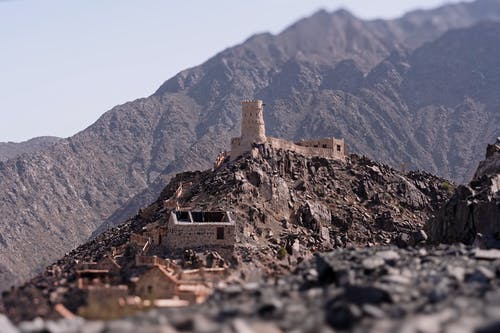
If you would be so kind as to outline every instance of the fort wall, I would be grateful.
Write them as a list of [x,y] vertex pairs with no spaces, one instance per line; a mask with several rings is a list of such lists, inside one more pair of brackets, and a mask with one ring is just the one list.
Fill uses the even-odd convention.
[[328,158],[344,160],[347,153],[344,140],[331,137],[312,140],[303,140],[296,143],[281,139],[269,137],[265,136],[265,125],[263,115],[263,109],[264,105],[261,100],[244,100],[242,103],[242,112],[241,137],[231,138],[231,147],[230,160],[234,160],[245,153],[251,150],[253,145],[267,143],[277,149],[289,150],[309,157],[316,156],[320,156]]
[[294,143],[290,141],[278,138],[268,137],[267,142],[270,146],[276,149],[281,149],[295,152],[307,157],[320,156],[328,158],[344,160],[345,158],[345,145],[343,139],[327,138],[311,141],[302,141],[298,143]]

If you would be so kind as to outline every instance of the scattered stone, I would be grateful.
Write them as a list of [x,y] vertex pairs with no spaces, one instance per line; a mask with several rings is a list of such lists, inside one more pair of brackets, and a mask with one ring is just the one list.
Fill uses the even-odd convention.
[[19,331],[10,321],[5,315],[1,314],[0,315],[0,331],[3,333],[19,333]]
[[495,273],[488,269],[483,266],[480,266],[475,269],[473,273],[468,276],[467,275],[467,280],[482,283],[487,283],[492,279],[495,277]]
[[398,253],[396,251],[392,250],[388,250],[384,251],[380,251],[376,253],[377,256],[385,260],[386,261],[395,261],[400,259],[400,257]]
[[465,268],[461,267],[454,266],[452,267],[450,266],[449,265],[447,269],[449,274],[455,278],[458,282],[462,282],[464,279],[466,272]]
[[474,253],[476,259],[489,260],[495,260],[500,259],[500,250],[498,249],[487,249],[489,250],[481,249],[476,249]]
[[373,270],[384,265],[385,263],[384,259],[377,256],[373,256],[365,259],[362,261],[362,265],[365,269],[369,270]]
[[38,317],[33,320],[34,321],[29,321],[23,322],[19,325],[19,329],[24,333],[39,332],[43,331],[45,328],[45,324],[42,318]]
[[243,284],[235,283],[216,290],[206,303],[185,308],[162,308],[111,322],[86,322],[76,320],[46,321],[39,319],[19,325],[19,332],[39,333],[44,331],[90,333],[134,332],[157,333],[190,332],[210,333],[215,332],[329,332],[345,330],[370,333],[387,332],[460,332],[497,332],[500,313],[500,293],[497,289],[500,282],[500,276],[496,276],[497,263],[485,262],[482,255],[476,258],[477,251],[461,245],[443,245],[426,249],[383,247],[336,249],[331,252],[319,254],[310,260],[303,261],[293,273]]
[[87,321],[89,322],[85,322],[85,323],[81,329],[81,333],[99,333],[103,331],[104,331],[105,325],[106,324],[102,321]]
[[405,233],[400,233],[402,234],[399,234],[396,240],[396,245],[401,248],[405,248],[411,245],[411,238],[409,234]]

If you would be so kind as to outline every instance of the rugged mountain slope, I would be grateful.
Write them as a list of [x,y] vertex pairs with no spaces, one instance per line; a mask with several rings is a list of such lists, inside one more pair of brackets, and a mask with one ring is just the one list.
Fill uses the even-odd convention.
[[35,138],[22,142],[0,142],[0,161],[5,161],[9,159],[13,158],[25,153],[32,153],[43,150],[49,147],[61,139],[56,137],[45,136]]
[[[56,315],[52,306],[61,301],[74,312],[79,304],[78,293],[75,289],[75,261],[99,260],[115,246],[127,243],[132,232],[141,233],[145,225],[152,223],[165,223],[169,212],[163,206],[163,201],[171,197],[182,182],[184,190],[182,196],[178,198],[178,205],[199,210],[230,210],[237,228],[235,255],[238,263],[236,276],[244,276],[248,279],[264,277],[292,269],[298,261],[311,255],[315,251],[341,247],[396,243],[405,246],[422,242],[425,237],[420,233],[423,224],[447,197],[447,188],[443,186],[444,180],[424,172],[411,172],[406,174],[363,157],[352,155],[344,162],[317,157],[309,158],[290,152],[272,149],[266,145],[261,145],[245,156],[214,171],[179,173],[162,192],[157,201],[144,209],[126,224],[106,232],[90,242],[79,247],[51,266],[46,271],[25,285],[4,294],[0,308],[14,320],[31,319],[36,316],[51,317]],[[121,257],[121,267],[128,267],[127,261],[135,262],[134,255]],[[40,301],[36,306],[26,307],[26,301],[36,298]],[[279,260],[282,249],[286,249],[286,258]],[[55,275],[50,272],[62,272]]]
[[[413,80],[433,81],[435,77],[410,76],[412,66],[423,62],[420,49],[408,59],[402,52],[388,58],[364,77],[363,73],[400,45],[412,48],[456,25],[468,25],[485,18],[499,18],[499,1],[483,0],[478,2],[448,6],[438,10],[413,13],[399,20],[364,22],[343,11],[330,14],[321,12],[294,25],[277,36],[259,34],[240,45],[222,52],[202,65],[182,72],[164,84],[153,96],[116,107],[83,132],[59,142],[44,152],[22,156],[0,164],[0,231],[3,238],[0,243],[1,287],[17,281],[11,277],[25,278],[35,269],[85,239],[108,217],[120,207],[120,211],[107,221],[111,225],[121,222],[121,218],[155,197],[171,176],[178,171],[208,167],[218,151],[227,147],[230,137],[238,135],[240,118],[239,101],[243,98],[260,97],[270,104],[266,116],[269,134],[290,138],[325,135],[344,136],[351,150],[374,156],[394,165],[404,162],[411,167],[423,168],[459,180],[471,169],[469,159],[499,124],[490,101],[481,94],[468,98],[459,88],[453,105],[421,105],[415,102],[410,87],[424,85]],[[451,56],[458,57],[472,43],[482,40],[453,34],[443,37],[453,41],[454,51]],[[488,37],[488,48],[473,47],[479,62],[497,57],[495,35]],[[423,47],[428,53],[425,57],[442,57],[436,43]],[[493,83],[487,81],[478,88],[491,89]],[[450,81],[450,87],[463,85],[463,81]],[[439,75],[442,63],[436,63],[434,74]],[[484,124],[487,128],[478,135],[478,127]],[[457,156],[448,163],[450,151]]]

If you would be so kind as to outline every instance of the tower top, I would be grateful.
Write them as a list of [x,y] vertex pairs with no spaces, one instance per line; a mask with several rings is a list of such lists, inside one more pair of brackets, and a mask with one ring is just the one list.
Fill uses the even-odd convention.
[[259,99],[254,100],[244,99],[246,100],[242,100],[242,104],[251,103],[253,104],[254,103],[262,104],[264,102],[261,100],[257,100]]
[[243,100],[242,103],[242,110],[243,112],[262,111],[264,105],[262,100]]

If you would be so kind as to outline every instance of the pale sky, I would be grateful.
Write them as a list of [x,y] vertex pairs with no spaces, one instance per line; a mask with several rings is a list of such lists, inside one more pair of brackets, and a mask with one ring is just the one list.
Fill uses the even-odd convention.
[[454,1],[430,0],[182,0],[0,0],[0,141],[21,141],[40,135],[70,136],[90,125],[101,115],[114,106],[134,99],[151,95],[161,84],[181,70],[198,65],[224,49],[242,42],[255,33],[264,32],[278,33],[297,20],[322,8],[332,11],[341,7],[362,18],[393,18],[415,8],[430,8]]

